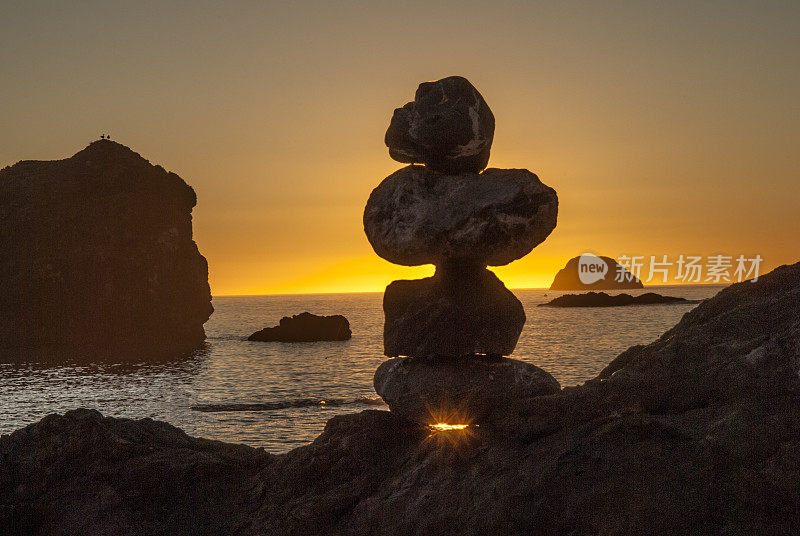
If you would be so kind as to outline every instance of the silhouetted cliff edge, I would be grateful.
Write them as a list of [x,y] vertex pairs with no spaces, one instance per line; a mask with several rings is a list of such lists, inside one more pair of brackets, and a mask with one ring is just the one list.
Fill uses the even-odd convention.
[[756,281],[732,285],[686,314],[678,324],[653,343],[628,349],[607,366],[596,379],[553,395],[514,401],[496,427],[482,426],[469,433],[434,433],[385,412],[375,410],[330,419],[323,434],[311,444],[276,457],[257,449],[192,438],[166,423],[112,419],[86,409],[49,417],[0,439],[0,524],[11,534],[443,534],[797,534],[800,524],[800,264],[781,267]]
[[202,326],[212,312],[206,261],[192,239],[191,212],[196,203],[195,191],[178,176],[152,164],[123,145],[100,139],[68,159],[53,161],[23,161],[0,171],[0,361],[14,361],[32,358],[91,359],[132,355],[142,358],[175,355],[198,347],[206,337]]

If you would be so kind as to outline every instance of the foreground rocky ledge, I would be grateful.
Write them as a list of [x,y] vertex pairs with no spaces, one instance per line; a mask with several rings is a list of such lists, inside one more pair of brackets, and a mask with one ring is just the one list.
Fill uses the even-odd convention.
[[79,410],[46,419],[0,439],[0,524],[9,534],[751,534],[797,534],[800,525],[800,264],[780,268],[756,282],[733,285],[685,315],[679,324],[650,345],[633,347],[616,358],[596,379],[554,394],[515,401],[495,426],[439,434],[379,410],[331,418],[323,434],[311,444],[276,457],[258,449],[193,438],[162,422],[104,418],[95,411]]

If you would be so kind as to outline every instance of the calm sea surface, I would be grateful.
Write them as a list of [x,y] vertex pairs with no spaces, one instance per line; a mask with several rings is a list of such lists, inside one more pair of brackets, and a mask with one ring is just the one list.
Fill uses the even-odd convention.
[[[94,408],[109,416],[149,417],[170,422],[193,435],[263,447],[272,452],[283,452],[313,440],[322,430],[327,419],[336,414],[354,412],[369,408],[385,408],[371,386],[373,372],[382,361],[382,293],[311,295],[226,297],[214,297],[215,312],[207,323],[208,345],[190,358],[175,363],[73,366],[19,365],[0,364],[0,433],[8,433],[48,414],[83,407]],[[575,385],[594,377],[608,362],[629,346],[653,341],[696,305],[658,305],[603,308],[552,308],[535,306],[564,293],[545,290],[514,290],[524,305],[528,319],[513,357],[540,366],[553,374],[564,385]],[[277,324],[281,317],[305,311],[320,314],[344,314],[350,321],[354,337],[348,342],[286,343],[245,342],[247,335],[265,326]],[[694,299],[711,298],[721,287],[701,286],[650,287],[645,290]]]

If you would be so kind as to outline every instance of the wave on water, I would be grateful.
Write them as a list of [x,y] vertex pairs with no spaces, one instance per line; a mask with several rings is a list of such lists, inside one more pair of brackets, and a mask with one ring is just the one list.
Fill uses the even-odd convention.
[[312,399],[308,398],[256,403],[227,403],[200,404],[189,406],[193,410],[203,412],[257,411],[266,411],[293,408],[311,407],[315,406],[322,407],[333,407],[358,404],[375,406],[386,405],[381,398],[360,397],[355,399],[338,399],[334,398],[322,399]]

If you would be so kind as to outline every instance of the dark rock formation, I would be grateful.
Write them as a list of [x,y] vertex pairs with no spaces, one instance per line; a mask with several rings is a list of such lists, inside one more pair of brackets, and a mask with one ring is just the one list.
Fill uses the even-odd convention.
[[421,166],[407,166],[387,177],[371,194],[364,212],[365,233],[377,254],[393,263],[407,265],[454,263],[492,265],[505,265],[527,254],[547,237],[556,226],[558,203],[556,192],[542,183],[535,174],[523,169],[488,169],[479,174],[444,175]]
[[434,277],[417,280],[400,280],[392,282],[385,291],[383,305],[385,315],[384,334],[384,348],[386,356],[449,357],[482,354],[499,356],[512,354],[525,321],[525,313],[522,305],[494,274],[484,268],[456,267],[437,267]]
[[0,438],[0,532],[9,535],[65,535],[232,534],[251,523],[248,509],[253,507],[251,489],[261,484],[257,473],[274,458],[260,449],[189,437],[179,429],[158,421],[104,418],[94,410],[75,410],[63,416],[51,415],[36,424]]
[[433,361],[420,358],[394,358],[383,363],[377,370],[374,377],[375,391],[386,401],[392,412],[414,421],[431,424],[440,423],[455,423],[486,424],[503,418],[509,400],[559,393],[560,387],[558,381],[545,371],[531,364],[508,358],[493,359],[487,358],[467,357]]
[[194,191],[177,175],[153,165],[125,146],[101,139],[68,159],[55,161],[24,161],[0,171],[0,353],[5,361],[48,357],[97,359],[128,356],[146,359],[188,352],[201,344],[205,337],[203,325],[212,311],[206,261],[192,239],[191,212],[197,201]]
[[655,293],[645,293],[638,296],[634,296],[625,293],[616,295],[610,295],[603,292],[590,292],[582,294],[568,294],[560,296],[544,304],[538,306],[566,307],[603,307],[637,305],[668,304],[688,304],[699,303],[699,300],[689,300],[679,297],[665,296]]
[[244,447],[191,439],[168,425],[147,420],[104,419],[90,411],[49,418],[0,439],[0,525],[10,534],[66,534],[219,533],[288,535],[355,534],[574,534],[665,535],[756,534],[787,535],[800,533],[800,303],[800,264],[780,268],[752,283],[733,284],[685,315],[679,324],[650,345],[633,347],[616,358],[597,379],[552,395],[510,401],[502,417],[491,424],[456,432],[434,432],[389,412],[372,410],[331,419],[319,439],[279,457]]
[[[603,256],[599,256],[607,265],[607,271],[604,278],[590,284],[584,284],[579,277],[579,256],[569,260],[565,267],[557,273],[549,290],[599,290],[632,289],[643,288],[643,284],[627,270],[619,265],[614,259]],[[617,276],[620,272],[621,269],[623,274],[617,281]]]
[[250,335],[247,340],[253,341],[274,342],[302,342],[325,341],[340,341],[349,340],[352,335],[348,321],[343,315],[320,316],[305,312],[300,314],[282,318],[278,326],[265,328]]
[[421,83],[413,101],[395,111],[385,137],[385,142],[393,159],[406,163],[423,163],[432,169],[447,173],[477,172],[485,168],[488,162],[495,126],[494,116],[483,98],[467,79],[459,76],[452,76],[433,82]]

